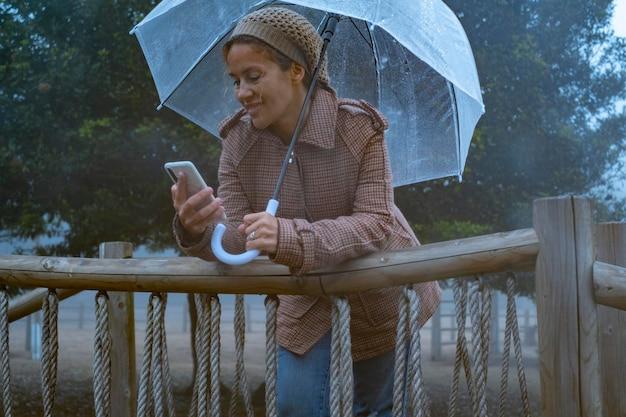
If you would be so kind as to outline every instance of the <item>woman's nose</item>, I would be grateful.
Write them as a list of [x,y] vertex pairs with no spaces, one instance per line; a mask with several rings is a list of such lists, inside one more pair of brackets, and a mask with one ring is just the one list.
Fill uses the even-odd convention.
[[242,83],[236,91],[236,95],[238,100],[241,101],[246,99],[252,96],[253,94],[252,90],[246,86]]

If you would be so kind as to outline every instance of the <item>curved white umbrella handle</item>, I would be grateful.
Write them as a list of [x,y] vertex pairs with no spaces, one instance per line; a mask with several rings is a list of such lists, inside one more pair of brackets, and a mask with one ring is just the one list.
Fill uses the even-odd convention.
[[[224,224],[220,223],[216,227],[213,233],[211,241],[211,246],[213,254],[221,261],[227,264],[235,266],[246,264],[261,254],[259,250],[250,250],[240,254],[231,254],[225,251],[222,246],[222,239],[227,227]],[[270,199],[266,208],[266,212],[274,216],[276,214],[279,204],[278,200]]]

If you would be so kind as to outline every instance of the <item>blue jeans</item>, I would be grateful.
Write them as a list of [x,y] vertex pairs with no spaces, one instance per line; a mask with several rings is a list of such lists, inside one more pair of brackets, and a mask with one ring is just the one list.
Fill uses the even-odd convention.
[[[279,417],[329,417],[329,395],[330,331],[307,352],[303,355],[297,355],[281,347],[278,351],[277,404]],[[354,363],[353,369],[354,377],[354,403],[353,412],[355,417],[375,416],[380,417],[388,417],[392,416],[394,363],[394,351],[392,350],[376,357]]]

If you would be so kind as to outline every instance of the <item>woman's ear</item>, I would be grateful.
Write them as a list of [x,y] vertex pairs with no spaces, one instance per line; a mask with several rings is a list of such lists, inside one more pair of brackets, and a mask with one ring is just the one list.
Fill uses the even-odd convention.
[[305,76],[305,71],[304,67],[299,64],[295,63],[292,63],[291,67],[290,72],[291,79],[294,84],[297,84],[303,81]]

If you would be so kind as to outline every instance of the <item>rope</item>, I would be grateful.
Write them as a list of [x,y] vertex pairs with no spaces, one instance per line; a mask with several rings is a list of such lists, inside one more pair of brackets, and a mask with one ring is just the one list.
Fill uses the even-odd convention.
[[171,373],[170,372],[169,359],[167,349],[167,344],[165,324],[165,315],[167,304],[167,293],[163,293],[161,296],[163,305],[162,312],[159,322],[161,333],[162,348],[161,349],[162,353],[161,362],[163,369],[163,376],[165,380],[165,395],[168,417],[175,417],[176,413],[175,412],[173,392]]
[[481,292],[488,291],[485,286],[475,282],[469,289],[470,311],[473,330],[472,335],[472,344],[471,354],[472,372],[474,377],[477,401],[473,403],[474,416],[484,417],[488,417],[486,398],[487,365],[486,361],[487,355],[484,351],[488,344],[485,344],[484,340],[486,336],[484,325],[486,319],[487,325],[486,333],[488,334],[488,321],[491,314],[485,306],[486,296]]
[[467,282],[463,280],[456,280],[453,288],[456,318],[457,334],[457,339],[452,383],[449,401],[448,414],[449,417],[455,417],[458,410],[458,393],[460,381],[460,374],[461,366],[464,367],[467,384],[471,402],[476,403],[475,392],[469,362],[465,332],[466,322],[467,300]]
[[265,300],[266,316],[266,352],[265,391],[266,417],[277,417],[277,394],[276,390],[277,372],[278,363],[277,358],[277,343],[276,334],[277,314],[279,299],[274,295],[268,295]]
[[9,357],[9,327],[8,312],[9,298],[5,288],[0,288],[0,373],[1,371],[0,382],[2,385],[2,405],[4,417],[12,417],[12,406],[11,383]]
[[175,417],[175,413],[172,389],[172,384],[168,359],[165,326],[165,313],[167,302],[167,293],[152,293],[148,301],[147,312],[146,331],[139,387],[138,404],[138,417],[147,417],[153,415],[157,417]]
[[197,341],[196,339],[197,335],[198,317],[195,298],[195,294],[187,294],[188,307],[190,318],[190,328],[191,348],[193,368],[192,376],[193,384],[193,391],[190,409],[188,415],[190,417],[196,417],[197,411],[197,394],[195,381],[197,377],[198,367]]
[[163,306],[161,300],[160,294],[154,292],[150,297],[149,301],[152,305],[154,315],[152,324],[154,326],[152,331],[153,335],[150,361],[152,377],[151,383],[152,393],[152,402],[154,409],[154,413],[156,417],[164,417],[163,400],[164,402],[163,391],[163,378],[161,362],[162,354],[162,334],[159,327],[159,322],[163,313]]
[[350,333],[350,309],[348,301],[345,297],[332,297],[332,304],[331,353],[330,396],[330,417],[351,417],[353,408],[353,376]]
[[423,417],[425,414],[426,403],[425,398],[424,384],[422,376],[419,317],[420,307],[419,298],[413,286],[405,287],[404,294],[408,301],[408,305],[409,319],[408,323],[409,333],[409,357],[407,383],[409,384],[408,390],[409,404],[412,411],[412,415],[419,417]]
[[245,304],[243,295],[237,295],[235,303],[234,322],[235,345],[236,359],[236,364],[235,379],[233,385],[229,411],[229,416],[232,417],[236,416],[237,408],[237,400],[239,397],[243,401],[247,417],[254,417],[254,412],[252,406],[252,402],[248,384],[247,375],[245,369],[244,355],[245,339]]
[[58,351],[58,330],[57,326],[58,322],[58,297],[55,289],[50,289],[44,299],[42,307],[43,313],[42,344],[42,386],[44,417],[52,417],[53,411],[55,399],[57,375]]
[[504,347],[502,363],[502,367],[499,398],[499,416],[504,417],[507,393],[510,345],[511,339],[513,339],[518,373],[518,379],[520,386],[524,416],[530,417],[530,411],[526,381],[522,360],[521,347],[517,318],[516,305],[514,296],[515,292],[515,274],[510,274],[507,279],[507,310]]
[[194,294],[197,312],[196,343],[196,350],[198,357],[198,364],[194,386],[193,397],[196,399],[191,402],[196,405],[195,409],[190,410],[189,416],[207,417],[208,391],[209,353],[208,343],[209,339],[210,319],[210,307],[207,294]]
[[138,393],[138,406],[137,417],[149,417],[152,413],[152,406],[150,389],[149,389],[151,378],[151,362],[153,338],[154,316],[153,306],[151,300],[148,300],[146,326],[144,341],[144,346]]
[[217,295],[215,295],[210,297],[210,371],[211,375],[210,392],[210,417],[220,417],[220,329],[221,307],[219,299]]
[[408,299],[403,291],[399,301],[399,316],[396,331],[396,344],[395,349],[394,372],[393,399],[393,406],[392,413],[393,417],[403,417],[404,413],[403,411],[407,359],[406,355],[407,349],[407,342],[409,307]]
[[96,306],[96,325],[94,343],[94,397],[96,417],[109,417],[110,413],[111,368],[111,335],[109,330],[108,311],[108,295],[103,291],[99,291],[96,296],[95,302]]

